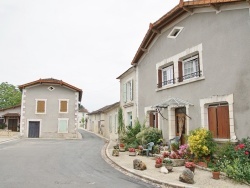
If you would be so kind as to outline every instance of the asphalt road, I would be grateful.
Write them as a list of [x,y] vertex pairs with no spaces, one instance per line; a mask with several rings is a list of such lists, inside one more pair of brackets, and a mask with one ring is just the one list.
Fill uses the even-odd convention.
[[40,139],[23,139],[7,143],[0,144],[0,188],[70,188],[130,188],[155,187],[144,182],[125,175],[113,168],[107,163],[103,159],[101,156],[101,150],[105,143],[105,141],[97,136],[82,130],[83,140],[62,140]]

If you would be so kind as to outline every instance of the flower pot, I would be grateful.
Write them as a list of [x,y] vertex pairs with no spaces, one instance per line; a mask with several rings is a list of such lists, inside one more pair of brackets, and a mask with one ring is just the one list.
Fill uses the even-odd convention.
[[168,171],[171,172],[173,168],[173,165],[169,164],[166,164],[165,166]]
[[157,164],[156,162],[155,167],[158,168],[162,167],[162,164]]
[[133,152],[129,152],[129,156],[136,156],[136,152],[135,151]]
[[120,145],[119,150],[121,152],[125,152],[125,147],[121,147]]
[[216,171],[212,171],[213,180],[214,179],[220,179],[219,176],[220,176],[220,172],[218,171],[214,172]]

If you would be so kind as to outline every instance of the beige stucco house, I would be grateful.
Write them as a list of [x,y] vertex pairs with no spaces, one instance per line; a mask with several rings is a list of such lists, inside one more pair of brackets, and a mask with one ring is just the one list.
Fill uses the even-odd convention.
[[78,117],[77,119],[78,112],[78,107],[82,97],[82,90],[61,80],[51,78],[47,79],[41,79],[18,86],[22,93],[21,113],[20,128],[20,135],[24,137],[37,138],[77,138],[78,134],[77,135]]
[[110,105],[108,105],[90,113],[88,113],[88,130],[89,130],[97,134],[99,134],[105,137],[105,138],[114,140],[118,139],[118,134],[117,130],[118,126],[118,112],[120,105],[119,101],[115,103]]
[[201,127],[211,130],[215,139],[219,142],[236,141],[239,139],[249,136],[250,128],[250,124],[248,118],[250,111],[250,97],[249,99],[250,87],[248,81],[250,77],[249,71],[250,67],[249,59],[250,39],[249,35],[250,31],[250,19],[249,12],[250,8],[248,0],[206,0],[186,1],[180,0],[179,4],[164,15],[155,22],[150,24],[149,28],[143,39],[131,63],[136,70],[136,89],[137,115],[140,121],[146,120],[163,131],[163,136],[167,140],[180,135],[184,143],[184,135],[188,135],[191,130]]
[[7,125],[7,130],[9,130],[13,132],[19,132],[20,130],[20,119],[21,109],[21,105],[16,105],[8,108],[0,109],[0,123],[3,123]]
[[136,67],[132,66],[118,77],[116,78],[120,80],[120,106],[122,109],[125,126],[133,126],[134,123],[137,118],[137,96],[138,98],[136,87],[137,89],[136,71]]

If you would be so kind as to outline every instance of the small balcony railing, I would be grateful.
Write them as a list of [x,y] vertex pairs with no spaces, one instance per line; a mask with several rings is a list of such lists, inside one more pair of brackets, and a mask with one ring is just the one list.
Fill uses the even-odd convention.
[[179,77],[177,78],[178,82],[183,82],[181,81],[185,80],[196,77],[200,77],[201,76],[201,72],[203,71],[198,71],[196,72],[195,72],[185,75],[181,77]]

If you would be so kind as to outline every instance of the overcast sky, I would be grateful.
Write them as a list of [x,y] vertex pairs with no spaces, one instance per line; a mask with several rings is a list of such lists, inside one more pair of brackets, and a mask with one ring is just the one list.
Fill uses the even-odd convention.
[[81,104],[91,111],[96,110],[102,107],[119,101],[119,82],[116,78],[130,67],[130,64],[138,48],[149,27],[149,23],[153,23],[175,6],[178,4],[179,0],[0,0],[0,66],[1,64],[0,82],[7,82],[14,85],[21,85],[42,78],[53,78],[62,80],[83,90],[83,96]]

